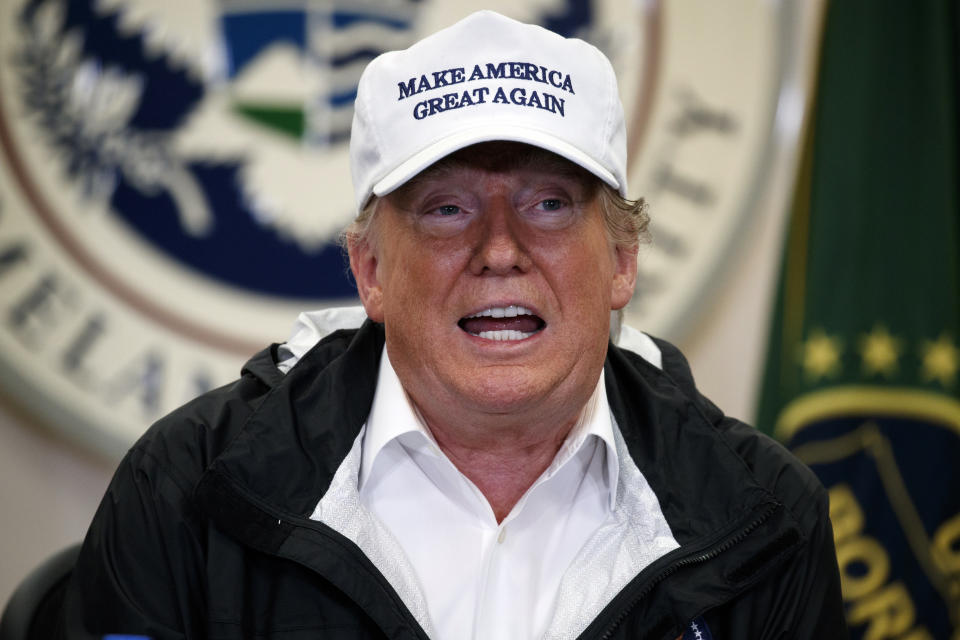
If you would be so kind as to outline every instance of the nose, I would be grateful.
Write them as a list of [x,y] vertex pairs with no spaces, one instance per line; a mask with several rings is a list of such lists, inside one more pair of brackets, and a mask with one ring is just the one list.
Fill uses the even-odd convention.
[[495,197],[488,202],[482,215],[477,244],[471,263],[471,272],[475,275],[508,275],[512,273],[523,273],[529,270],[531,263],[523,238],[521,224],[511,203],[504,197]]

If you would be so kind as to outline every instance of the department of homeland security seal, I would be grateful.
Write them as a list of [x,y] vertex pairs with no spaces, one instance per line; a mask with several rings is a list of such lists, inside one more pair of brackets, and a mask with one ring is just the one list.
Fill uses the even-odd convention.
[[[235,378],[244,359],[270,342],[282,340],[300,310],[353,303],[355,293],[335,237],[354,215],[347,145],[357,82],[364,65],[381,52],[406,46],[481,6],[411,0],[274,1],[230,0],[165,3],[152,0],[11,0],[0,5],[0,364],[4,388],[66,434],[112,454],[122,451],[156,418],[202,391]],[[677,337],[767,184],[777,145],[790,144],[776,129],[789,95],[801,99],[795,3],[740,0],[720,5],[599,0],[500,1],[482,6],[591,41],[610,57],[617,71],[628,121],[631,196],[644,195],[652,205],[656,244],[643,254],[638,294],[627,313],[627,321],[654,333]]]

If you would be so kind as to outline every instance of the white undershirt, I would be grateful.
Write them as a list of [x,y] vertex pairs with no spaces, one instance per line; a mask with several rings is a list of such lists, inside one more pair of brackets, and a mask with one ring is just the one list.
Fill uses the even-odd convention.
[[542,637],[551,621],[562,576],[579,550],[610,514],[616,492],[618,461],[602,372],[597,387],[553,461],[499,525],[486,498],[443,454],[406,395],[384,350],[373,405],[365,427],[359,478],[360,500],[396,539],[415,571],[437,638],[450,640],[470,638],[529,639]]

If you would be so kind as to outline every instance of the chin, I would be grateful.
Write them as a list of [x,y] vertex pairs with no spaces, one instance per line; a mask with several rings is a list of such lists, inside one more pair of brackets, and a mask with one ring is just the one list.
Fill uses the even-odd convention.
[[554,385],[535,380],[504,376],[484,384],[474,385],[462,390],[477,407],[489,413],[515,413],[534,406],[547,395]]

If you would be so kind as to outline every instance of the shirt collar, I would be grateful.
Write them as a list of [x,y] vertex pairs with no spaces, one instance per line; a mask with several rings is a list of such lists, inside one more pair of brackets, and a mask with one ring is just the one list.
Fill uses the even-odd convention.
[[[384,347],[380,363],[377,384],[370,413],[367,419],[363,438],[358,485],[358,489],[362,489],[369,478],[380,453],[390,442],[409,433],[421,433],[424,442],[434,455],[440,454],[435,440],[403,388]],[[614,507],[619,475],[619,461],[613,431],[613,424],[605,388],[605,377],[602,369],[597,384],[580,415],[545,474],[550,476],[579,451],[592,434],[604,443],[606,451],[605,469],[610,495],[610,507]]]
[[370,413],[367,419],[363,439],[358,488],[362,490],[370,476],[375,462],[379,454],[388,443],[407,433],[421,433],[429,442],[433,443],[433,438],[403,388],[389,359],[385,346],[380,362],[376,389]]
[[589,440],[591,436],[595,436],[604,444],[606,451],[605,472],[610,493],[610,509],[614,507],[619,475],[619,462],[613,429],[613,421],[606,393],[604,372],[601,368],[600,376],[592,394],[586,403],[576,423],[568,435],[545,474],[549,477],[578,452]]

